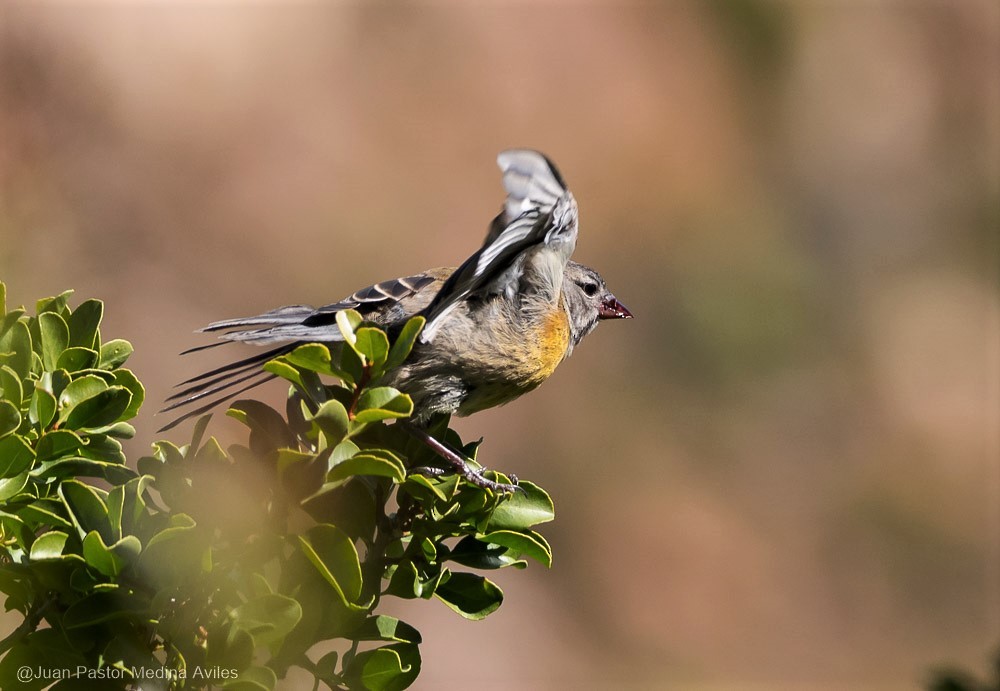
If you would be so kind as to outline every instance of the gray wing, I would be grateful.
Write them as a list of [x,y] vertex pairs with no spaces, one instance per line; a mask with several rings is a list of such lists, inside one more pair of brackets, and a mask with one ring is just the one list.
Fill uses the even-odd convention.
[[541,244],[556,254],[558,262],[564,267],[575,247],[578,228],[578,215],[576,202],[553,163],[541,153],[531,150],[517,149],[502,152],[496,160],[503,173],[503,183],[507,193],[502,211],[493,221],[483,246],[460,266],[445,284],[424,313],[428,321],[421,335],[422,342],[431,342],[442,321],[462,300],[477,291],[489,294],[510,293],[516,289],[526,251]]

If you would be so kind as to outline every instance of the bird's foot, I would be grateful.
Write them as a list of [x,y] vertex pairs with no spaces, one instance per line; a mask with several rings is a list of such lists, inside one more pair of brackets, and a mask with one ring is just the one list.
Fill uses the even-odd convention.
[[[462,468],[455,467],[455,471],[464,479],[478,487],[490,490],[497,493],[508,494],[517,491],[524,493],[524,489],[518,486],[516,475],[512,475],[510,484],[497,482],[484,476],[485,469],[477,469],[464,462]],[[421,466],[410,469],[411,473],[437,478],[450,473],[447,469],[430,466]]]
[[[460,454],[448,446],[433,437],[424,430],[413,425],[408,424],[403,426],[412,434],[428,446],[439,456],[448,462],[461,477],[476,486],[498,493],[508,494],[517,491],[525,492],[522,488],[518,487],[518,480],[516,475],[510,475],[511,483],[500,483],[485,477],[486,468],[475,468]],[[411,469],[411,472],[432,477],[439,477],[446,474],[447,470],[427,466]]]

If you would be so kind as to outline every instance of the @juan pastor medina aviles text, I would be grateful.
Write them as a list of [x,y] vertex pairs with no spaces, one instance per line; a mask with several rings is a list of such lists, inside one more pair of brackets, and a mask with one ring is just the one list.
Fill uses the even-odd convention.
[[56,681],[67,679],[110,680],[147,680],[152,679],[175,680],[193,679],[210,680],[229,680],[238,678],[238,671],[234,668],[216,667],[195,667],[187,669],[172,669],[164,667],[127,667],[111,666],[95,668],[85,666],[65,667],[21,666],[17,672],[18,680],[25,683],[37,680]]

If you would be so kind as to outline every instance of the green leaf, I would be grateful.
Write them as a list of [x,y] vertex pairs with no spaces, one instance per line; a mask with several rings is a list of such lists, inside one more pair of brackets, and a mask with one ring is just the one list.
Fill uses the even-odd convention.
[[[43,372],[39,378],[38,383],[44,390],[52,394],[57,399],[71,382],[70,374],[65,370],[58,369],[51,372]],[[79,376],[84,376],[97,372],[108,375],[99,370],[88,370],[75,373]]]
[[330,399],[322,404],[316,414],[310,418],[320,429],[327,438],[327,445],[331,447],[338,445],[347,434],[349,423],[347,410],[341,402],[335,399]]
[[95,488],[75,480],[66,480],[57,489],[82,540],[91,530],[99,531],[106,544],[115,540],[106,504],[103,498]]
[[403,482],[406,476],[406,471],[402,461],[388,453],[380,454],[366,451],[362,451],[357,454],[337,464],[327,475],[327,481],[333,482],[357,475],[363,475],[387,477],[398,483]]
[[294,366],[290,364],[283,358],[278,358],[267,362],[263,365],[263,369],[284,379],[294,384],[301,389],[305,388],[303,384],[300,371]]
[[109,493],[107,503],[109,510],[109,517],[115,535],[125,535],[138,534],[143,521],[148,515],[144,494],[152,478],[144,475],[130,480],[124,484],[113,488]]
[[427,599],[433,596],[440,584],[448,574],[448,570],[440,568],[439,565],[431,565],[422,573],[418,571],[412,561],[406,559],[401,562],[391,574],[389,584],[385,591],[395,596],[408,599],[416,597]]
[[237,679],[224,682],[222,688],[232,691],[273,691],[277,683],[277,677],[274,671],[267,667],[250,667],[241,671]]
[[379,615],[367,618],[360,628],[351,634],[352,640],[371,640],[394,641],[419,644],[422,640],[419,632],[415,628],[396,618],[390,616]]
[[136,433],[135,427],[125,422],[117,422],[112,424],[89,430],[89,434],[100,434],[117,439],[132,439]]
[[121,416],[121,419],[128,420],[136,416],[145,399],[145,390],[142,384],[130,370],[123,368],[115,369],[115,384],[128,390],[132,395],[130,402]]
[[38,325],[41,338],[41,354],[44,368],[50,371],[56,369],[59,357],[68,346],[69,340],[69,329],[64,319],[58,314],[54,312],[44,312],[38,316]]
[[68,321],[70,336],[69,345],[73,347],[80,347],[92,350],[97,344],[97,331],[103,316],[103,304],[100,300],[89,299],[80,304],[70,315]]
[[301,499],[312,494],[323,484],[326,471],[328,450],[322,452],[318,455],[289,449],[279,449],[277,453],[276,471],[287,491],[287,495],[296,499]]
[[538,524],[554,520],[554,506],[550,496],[543,490],[532,482],[520,482],[519,487],[523,492],[514,492],[504,499],[494,510],[489,520],[488,525],[490,531],[503,530],[524,530]]
[[360,325],[363,320],[360,314],[355,310],[342,310],[336,313],[336,323],[346,343],[353,347],[357,339],[355,331]]
[[57,405],[56,399],[54,395],[36,383],[29,406],[29,421],[43,430],[47,429],[51,424],[55,416]]
[[63,351],[59,356],[56,365],[57,369],[62,369],[72,372],[88,369],[95,367],[98,363],[99,355],[95,350],[79,347],[70,347]]
[[342,603],[354,611],[362,611],[368,608],[356,604],[362,593],[362,576],[360,562],[354,542],[342,531],[333,525],[318,525],[309,530],[305,536],[299,536],[300,545],[303,552],[325,580],[333,587]]
[[244,630],[230,625],[225,625],[221,627],[210,627],[207,639],[207,647],[205,665],[207,669],[220,668],[230,670],[243,670],[253,662],[254,640],[252,636]]
[[154,454],[157,458],[165,463],[172,465],[179,465],[184,463],[185,457],[178,447],[171,442],[164,440],[153,442]]
[[418,645],[414,643],[396,643],[386,647],[398,653],[402,663],[403,669],[408,668],[408,672],[399,677],[391,684],[386,687],[386,691],[401,691],[409,687],[414,683],[420,672],[421,666],[421,659]]
[[60,559],[63,554],[63,550],[68,537],[66,533],[59,531],[50,531],[38,537],[32,545],[30,552],[30,560],[34,561]]
[[133,352],[133,347],[129,342],[121,339],[115,339],[103,344],[100,349],[100,369],[112,370],[124,363]]
[[446,502],[450,500],[457,485],[458,475],[449,475],[446,481],[432,479],[423,475],[411,473],[407,477],[405,483],[407,492],[416,497],[429,499],[428,492],[439,502]]
[[[19,427],[21,423],[21,416],[17,406],[6,400],[0,400],[0,437],[4,437],[16,431]],[[0,465],[4,461],[0,456]]]
[[132,393],[120,386],[114,386],[82,401],[71,408],[65,419],[64,426],[73,430],[99,428],[116,422],[128,408],[132,399]]
[[121,442],[95,430],[88,430],[87,435],[87,444],[80,451],[80,455],[91,459],[124,465],[126,461]]
[[352,661],[348,673],[349,678],[357,678],[363,688],[372,691],[389,691],[406,687],[398,685],[410,670],[410,665],[404,665],[397,651],[388,647],[384,647],[359,653]]
[[360,327],[355,333],[355,341],[350,345],[358,354],[364,357],[366,361],[372,368],[372,376],[376,377],[380,374],[388,356],[389,348],[388,338],[383,330],[373,327]]
[[264,454],[279,448],[297,448],[297,441],[284,419],[277,411],[263,403],[254,400],[242,399],[233,403],[227,414],[244,423],[250,428],[250,447],[255,453]]
[[384,371],[388,371],[397,367],[403,363],[409,355],[426,321],[424,317],[418,316],[408,320],[393,344],[386,361]]
[[315,664],[313,669],[316,676],[322,680],[330,682],[335,675],[339,655],[337,651],[331,651],[320,658]]
[[20,437],[15,435],[0,439],[0,478],[7,478],[16,476],[30,468],[35,458],[35,451]]
[[74,477],[89,477],[105,479],[113,484],[118,484],[129,480],[135,477],[135,472],[128,468],[116,462],[98,460],[76,456],[70,456],[40,463],[30,472],[30,476],[38,481],[61,480],[70,479]]
[[36,444],[36,453],[39,460],[48,460],[74,453],[85,444],[83,439],[75,433],[69,430],[53,430],[45,433],[41,436]]
[[204,438],[205,432],[213,414],[209,413],[198,418],[192,430],[192,439],[189,446],[189,450],[198,450],[200,447]]
[[110,385],[102,378],[95,375],[85,375],[75,379],[68,384],[59,396],[58,403],[62,412],[60,418],[64,420],[72,408],[83,401],[107,390]]
[[18,475],[10,478],[0,479],[0,501],[5,501],[15,496],[21,492],[27,484],[29,475],[27,470]]
[[75,292],[71,289],[62,293],[57,296],[45,298],[36,301],[36,311],[39,315],[44,312],[53,312],[61,315],[68,312],[67,303],[67,299]]
[[302,501],[303,508],[316,522],[333,524],[342,530],[353,540],[361,539],[370,542],[375,528],[375,499],[363,482],[350,482],[348,483],[327,483],[318,492]]
[[[27,523],[20,510],[15,514],[0,510],[0,533],[3,537],[5,543],[4,547],[6,554],[10,555],[10,550],[22,551],[32,544],[36,538],[36,532]],[[7,610],[13,609],[14,605],[8,605]]]
[[88,565],[106,576],[116,578],[125,566],[134,562],[141,551],[141,543],[137,537],[128,535],[109,547],[96,531],[92,531],[83,539],[83,556]]
[[297,624],[302,617],[302,607],[296,600],[282,595],[268,594],[244,603],[233,610],[231,616],[234,625],[252,635],[256,646],[265,646],[280,642]]
[[497,609],[502,604],[503,594],[499,587],[484,577],[471,573],[455,572],[438,586],[435,595],[451,608],[467,619],[476,620],[482,619]]
[[455,545],[447,556],[447,559],[468,567],[480,570],[506,568],[504,567],[524,568],[528,565],[526,561],[513,557],[506,547],[484,543],[471,536],[466,536]]
[[76,629],[91,626],[116,619],[146,618],[149,612],[149,602],[144,598],[133,594],[115,591],[99,592],[89,595],[73,604],[65,611],[62,621],[65,629]]
[[365,423],[388,419],[408,417],[412,413],[413,403],[409,396],[391,387],[375,387],[365,390],[359,397],[355,421],[361,423]]
[[0,314],[5,314],[7,310],[6,303],[6,287],[4,283],[0,280]]
[[17,320],[12,323],[9,328],[0,338],[0,355],[0,364],[6,364],[13,370],[22,381],[28,378],[32,367],[32,344],[31,335],[27,325],[24,321]]
[[211,555],[204,534],[196,530],[193,520],[185,514],[172,514],[171,519],[172,525],[153,535],[146,543],[141,554],[137,569],[155,584],[175,584],[179,581],[198,578],[211,570]]
[[283,477],[291,471],[299,470],[311,461],[315,460],[316,456],[310,453],[298,451],[293,449],[282,449],[277,452],[277,458],[275,464],[276,471],[279,477]]
[[62,631],[50,627],[29,633],[23,638],[15,643],[0,661],[0,686],[11,691],[37,691],[47,687],[52,683],[51,679],[44,679],[40,674],[27,681],[16,676],[20,668],[50,670],[55,667],[54,661],[58,661],[58,668],[74,671],[77,666],[87,663],[83,655],[73,648]]
[[354,384],[363,380],[364,376],[364,363],[361,357],[352,347],[345,347],[341,344],[336,352],[339,352],[339,357],[337,369],[342,373],[341,380],[348,384]]
[[24,399],[23,387],[21,381],[16,372],[8,366],[0,366],[0,394],[4,400],[8,401],[19,409]]
[[348,439],[336,445],[329,459],[329,467],[331,468],[344,460],[353,456],[359,452],[360,448],[352,440]]
[[277,361],[285,360],[291,364],[305,370],[327,375],[340,377],[340,373],[332,366],[330,349],[325,345],[318,343],[309,343],[299,346],[293,351]]
[[5,347],[9,345],[10,331],[16,323],[18,323],[25,314],[25,311],[22,307],[0,315],[0,347],[4,347],[4,353],[10,349]]
[[19,509],[18,513],[26,522],[37,527],[45,525],[67,529],[71,529],[75,526],[67,519],[64,505],[59,501],[47,499],[41,499]]
[[551,568],[552,556],[551,548],[545,539],[539,533],[532,531],[524,531],[499,530],[477,537],[480,541],[505,547],[517,557],[528,556],[538,561],[548,568]]

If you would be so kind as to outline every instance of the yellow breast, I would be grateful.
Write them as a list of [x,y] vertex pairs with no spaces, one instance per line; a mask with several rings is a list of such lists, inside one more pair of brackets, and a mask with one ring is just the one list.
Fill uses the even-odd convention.
[[538,368],[535,375],[539,383],[550,376],[564,358],[570,340],[570,331],[567,312],[561,310],[552,313],[545,319],[537,345]]

